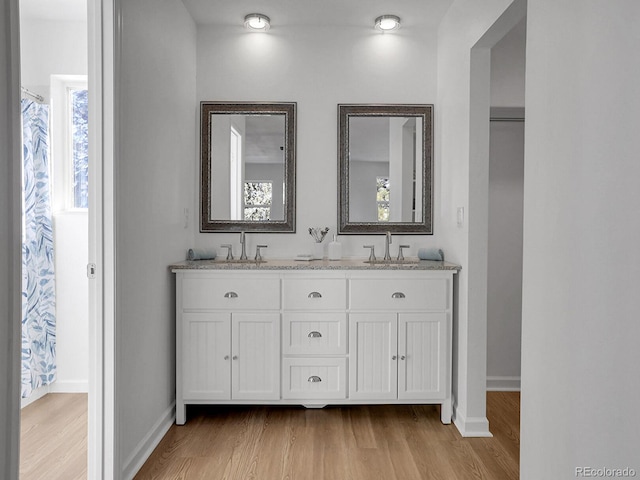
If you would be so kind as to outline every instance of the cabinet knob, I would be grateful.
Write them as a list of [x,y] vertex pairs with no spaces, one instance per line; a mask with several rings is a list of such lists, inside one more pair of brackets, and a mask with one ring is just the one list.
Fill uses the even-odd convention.
[[392,358],[392,360],[397,360],[397,356],[395,355],[393,355]]
[[318,338],[322,337],[322,334],[320,332],[316,331],[313,331],[308,334],[309,339],[310,338]]
[[406,358],[405,354],[404,356],[403,354],[400,358],[401,360],[405,360]]
[[313,383],[317,383],[322,381],[322,379],[318,376],[317,376],[313,375],[315,376],[311,376],[308,378],[308,382]]
[[229,360],[230,356],[229,358],[229,355],[225,355],[224,358],[224,360]]
[[394,292],[391,297],[394,298],[404,298],[406,297],[404,293],[400,292]]
[[308,294],[308,298],[322,298],[322,296],[320,292],[314,291],[315,292],[311,292]]
[[238,296],[238,294],[236,292],[232,291],[228,292],[227,291],[224,295],[224,298],[237,298]]
[[231,358],[234,360],[238,360],[238,356],[236,355],[235,355]]

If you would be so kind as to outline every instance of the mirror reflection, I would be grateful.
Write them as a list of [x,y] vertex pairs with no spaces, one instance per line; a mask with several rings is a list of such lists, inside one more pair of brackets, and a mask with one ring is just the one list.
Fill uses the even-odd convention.
[[294,141],[295,131],[295,104],[227,104],[202,102],[202,170],[201,174],[202,204],[201,231],[295,231],[294,220],[295,179],[294,175],[295,163]]
[[339,233],[376,233],[388,231],[403,233],[432,233],[431,222],[431,105],[339,105],[340,131],[340,184]]

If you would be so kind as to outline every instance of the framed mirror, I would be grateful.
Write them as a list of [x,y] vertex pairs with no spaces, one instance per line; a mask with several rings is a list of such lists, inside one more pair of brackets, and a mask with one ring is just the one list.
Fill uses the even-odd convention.
[[339,169],[338,234],[360,234],[392,232],[407,234],[432,234],[433,202],[433,162],[432,158],[433,105],[373,105],[339,104],[338,108],[339,126]]
[[296,103],[245,103],[201,102],[201,159],[200,182],[200,232],[295,232]]

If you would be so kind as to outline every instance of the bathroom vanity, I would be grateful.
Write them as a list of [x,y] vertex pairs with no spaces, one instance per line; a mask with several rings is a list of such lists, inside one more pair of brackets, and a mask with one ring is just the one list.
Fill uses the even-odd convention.
[[440,404],[442,423],[451,423],[451,367],[453,276],[460,268],[447,262],[411,261],[400,264],[371,264],[358,260],[301,262],[272,260],[265,262],[237,263],[207,260],[182,262],[169,266],[176,275],[176,423],[180,425],[186,422],[186,404],[296,404],[318,409],[327,405],[372,404]]

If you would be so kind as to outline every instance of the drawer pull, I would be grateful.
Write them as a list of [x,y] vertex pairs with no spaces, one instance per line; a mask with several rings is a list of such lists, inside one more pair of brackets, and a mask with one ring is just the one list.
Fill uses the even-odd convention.
[[394,298],[404,298],[406,297],[404,293],[400,292],[394,292],[391,297]]
[[237,298],[238,296],[237,292],[231,291],[224,294],[224,298]]
[[322,294],[316,291],[315,291],[308,294],[308,298],[322,298]]
[[315,376],[311,376],[308,378],[308,382],[313,383],[317,383],[322,381],[322,379],[318,376],[317,376],[313,375]]
[[320,332],[316,331],[313,331],[308,334],[309,339],[310,338],[318,338],[322,337],[322,334]]

